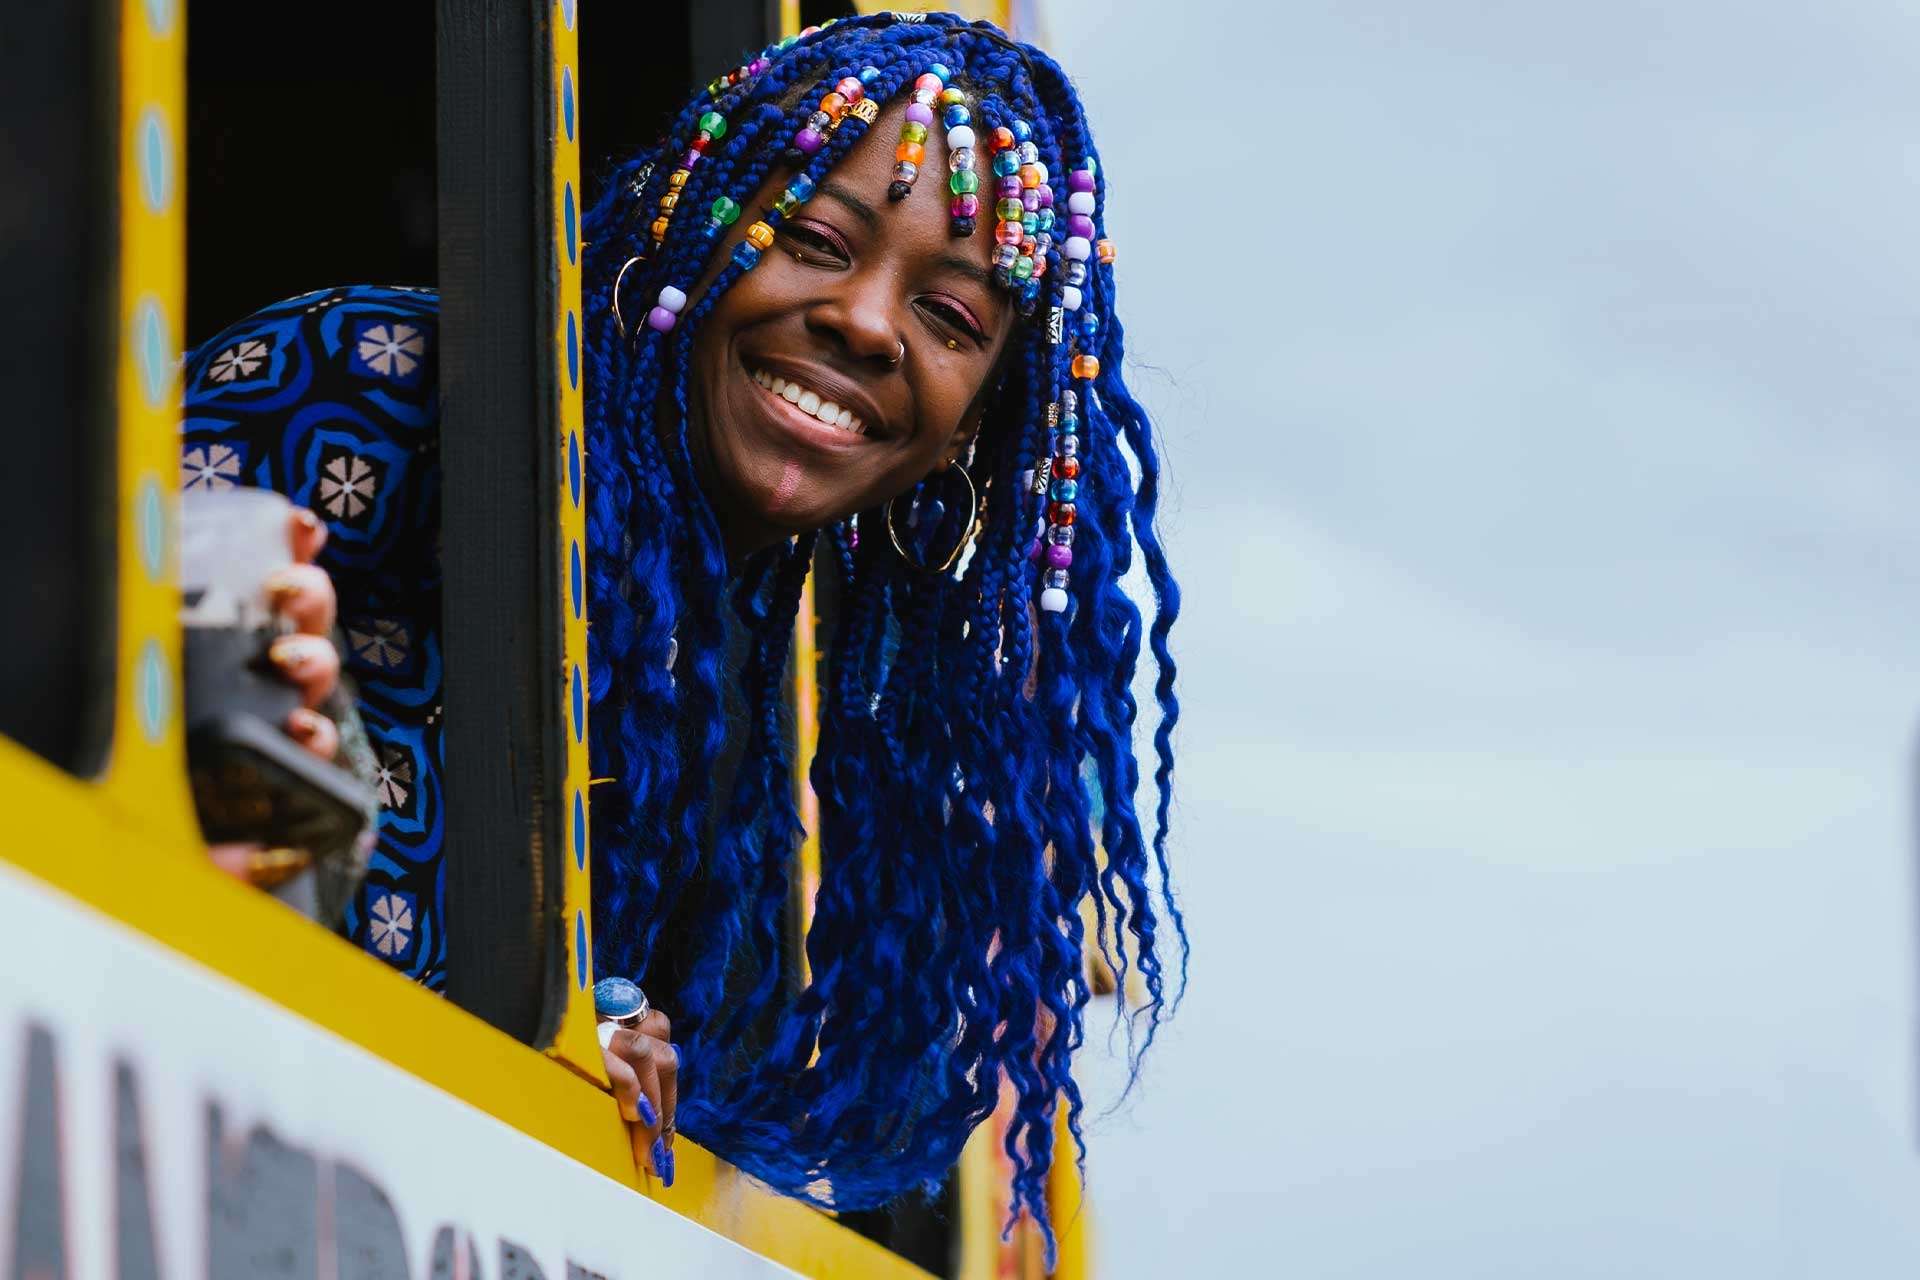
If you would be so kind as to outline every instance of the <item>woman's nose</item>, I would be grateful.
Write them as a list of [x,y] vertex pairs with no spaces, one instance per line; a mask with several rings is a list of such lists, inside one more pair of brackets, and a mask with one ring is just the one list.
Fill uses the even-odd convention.
[[811,320],[816,328],[826,330],[839,341],[850,357],[862,361],[873,361],[889,367],[898,363],[903,347],[900,335],[900,316],[888,290],[878,280],[857,278],[860,273],[851,273],[842,289],[815,309]]

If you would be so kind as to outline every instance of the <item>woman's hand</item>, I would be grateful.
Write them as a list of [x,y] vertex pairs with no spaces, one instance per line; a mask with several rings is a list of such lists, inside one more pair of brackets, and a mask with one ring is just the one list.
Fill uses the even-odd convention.
[[[276,613],[292,626],[292,632],[273,641],[268,657],[285,679],[300,690],[302,706],[293,710],[282,727],[299,745],[324,760],[333,761],[341,743],[335,722],[317,710],[334,692],[340,680],[341,659],[330,638],[337,613],[337,598],[328,574],[313,563],[327,540],[327,528],[311,511],[296,508],[289,517],[288,534],[289,565],[269,578],[266,589]],[[238,843],[213,845],[208,852],[217,866],[240,879],[252,881],[256,872],[257,844]]]
[[289,519],[289,548],[292,563],[268,580],[267,591],[276,613],[291,624],[294,632],[273,642],[268,657],[288,681],[300,690],[304,706],[290,713],[284,729],[312,753],[331,761],[339,748],[338,730],[331,720],[316,710],[333,692],[339,681],[342,661],[331,640],[338,604],[330,577],[313,563],[327,540],[327,528],[308,510],[296,508]]
[[673,1147],[679,1053],[670,1040],[670,1022],[666,1015],[656,1009],[649,1012],[636,1028],[615,1028],[604,1047],[605,1066],[623,1117],[630,1124],[635,1165],[649,1169],[666,1186],[672,1186],[676,1174]]

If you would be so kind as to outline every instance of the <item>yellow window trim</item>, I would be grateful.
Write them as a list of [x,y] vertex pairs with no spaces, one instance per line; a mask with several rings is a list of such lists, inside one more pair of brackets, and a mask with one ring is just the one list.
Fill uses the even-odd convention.
[[3,859],[53,888],[481,1110],[670,1209],[804,1275],[918,1278],[927,1274],[807,1206],[760,1189],[730,1166],[683,1138],[677,1143],[677,1183],[670,1191],[635,1170],[626,1128],[607,1095],[559,1063],[491,1028],[260,892],[217,873],[197,846],[165,843],[112,806],[102,805],[97,789],[75,780],[17,745],[0,739],[0,792],[9,798],[14,833]]

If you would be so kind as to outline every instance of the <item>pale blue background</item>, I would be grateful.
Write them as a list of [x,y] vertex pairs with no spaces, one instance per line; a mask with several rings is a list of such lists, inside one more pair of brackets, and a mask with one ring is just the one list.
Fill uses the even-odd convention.
[[1047,1],[1050,43],[1082,82],[1106,157],[1134,384],[1158,413],[1172,456],[1172,534],[1186,590],[1180,866],[1196,944],[1193,994],[1128,1108],[1095,1129],[1093,1165],[1105,1277],[1894,1277],[1920,1270],[1920,1172],[1915,1113],[1913,762],[1920,703],[1920,370],[1920,11],[1901,3],[1296,3]]

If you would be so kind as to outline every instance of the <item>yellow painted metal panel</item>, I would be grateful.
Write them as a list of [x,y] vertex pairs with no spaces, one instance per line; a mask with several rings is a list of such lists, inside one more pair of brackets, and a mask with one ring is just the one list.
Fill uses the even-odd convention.
[[769,1194],[690,1141],[679,1142],[677,1186],[668,1191],[635,1170],[626,1129],[607,1094],[565,1068],[464,1012],[270,898],[213,870],[196,839],[170,845],[133,815],[103,804],[98,789],[73,779],[18,745],[0,740],[0,787],[13,813],[3,858],[30,875],[533,1137],[674,1210],[806,1275],[888,1278],[926,1274],[800,1203]]
[[[564,666],[556,696],[567,700],[576,671],[584,685],[587,659],[584,433],[581,385],[584,331],[581,309],[581,210],[577,6],[556,1],[549,9],[549,111],[547,138],[551,161],[550,260],[555,278],[553,327],[558,463],[558,557],[564,638]],[[562,790],[563,876],[562,909],[570,961],[565,1008],[549,1051],[600,1084],[606,1082],[590,991],[593,978],[589,831],[589,765],[585,717],[562,716],[568,734]]]
[[891,10],[913,12],[955,12],[970,20],[989,20],[1006,30],[1011,30],[1011,0],[939,0],[933,3],[918,2],[890,3],[885,0],[855,0],[855,8],[859,13],[867,14]]
[[111,805],[161,836],[167,849],[190,849],[199,834],[187,787],[182,713],[175,529],[179,465],[177,356],[184,334],[184,11],[180,0],[125,0],[120,13],[119,262],[116,393],[118,574],[115,719],[113,741],[99,785]]
[[1067,1109],[1063,1098],[1056,1108],[1054,1127],[1054,1161],[1049,1172],[1047,1195],[1049,1215],[1056,1237],[1056,1265],[1050,1274],[1056,1280],[1085,1280],[1094,1274],[1092,1255],[1093,1229],[1089,1220],[1090,1210],[1075,1158],[1076,1150],[1067,1122]]
[[814,578],[810,572],[802,587],[792,646],[793,676],[792,698],[795,724],[794,788],[803,834],[793,881],[796,965],[802,984],[811,980],[803,942],[810,928],[821,875],[820,809],[817,796],[810,783],[810,772],[818,749],[819,723],[817,612]]

